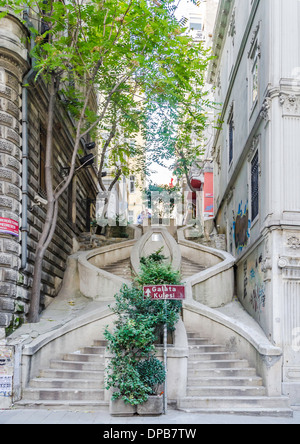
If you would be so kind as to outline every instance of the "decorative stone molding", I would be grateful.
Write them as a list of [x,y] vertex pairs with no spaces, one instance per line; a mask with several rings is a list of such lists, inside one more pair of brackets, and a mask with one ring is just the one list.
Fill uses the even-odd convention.
[[299,249],[300,249],[300,239],[298,237],[294,236],[293,236],[289,238],[288,237],[287,243],[288,247],[294,249],[294,250]]
[[248,156],[248,161],[250,162],[252,159],[259,145],[260,139],[260,135],[257,135],[256,137],[255,135],[252,141],[252,144],[251,144]]
[[264,101],[260,112],[260,116],[267,122],[270,121],[270,114],[271,102],[271,98],[267,97]]
[[234,37],[236,34],[236,9],[234,8],[231,18],[231,22],[230,20],[228,35],[233,38],[233,45],[234,43]]
[[300,117],[300,96],[298,96],[294,94],[289,94],[281,92],[279,96],[279,102],[282,107],[283,113],[283,115]]
[[226,201],[227,199],[227,204],[229,205],[233,197],[235,191],[235,187],[231,187],[228,193],[227,197]]
[[251,58],[253,52],[256,46],[258,50],[258,57],[261,57],[261,44],[259,40],[260,40],[260,30],[261,22],[259,22],[254,31],[252,34],[252,36],[250,44],[250,48],[248,52],[248,58]]
[[281,256],[278,261],[278,267],[283,270],[282,271],[282,275],[283,279],[294,280],[300,281],[300,257],[282,256]]

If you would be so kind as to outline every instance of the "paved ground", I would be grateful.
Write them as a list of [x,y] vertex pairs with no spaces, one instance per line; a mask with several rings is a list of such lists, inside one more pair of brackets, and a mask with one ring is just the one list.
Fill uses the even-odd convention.
[[164,425],[179,426],[193,424],[287,424],[296,425],[300,424],[300,411],[294,411],[294,418],[283,418],[261,417],[247,416],[225,415],[214,415],[192,414],[185,413],[173,410],[169,410],[166,416],[151,418],[143,418],[139,417],[127,418],[114,418],[105,412],[83,412],[51,410],[11,409],[9,410],[0,410],[0,424],[94,424],[111,425],[115,424],[122,425],[134,425],[134,424],[155,426]]

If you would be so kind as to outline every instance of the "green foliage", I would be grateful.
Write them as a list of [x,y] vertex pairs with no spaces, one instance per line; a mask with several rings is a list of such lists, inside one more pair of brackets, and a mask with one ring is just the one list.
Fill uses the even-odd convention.
[[164,366],[161,361],[156,358],[152,356],[149,359],[139,362],[137,366],[137,370],[139,374],[141,381],[152,390],[151,395],[158,395],[159,386],[163,384],[165,381],[166,376],[166,372]]
[[152,254],[147,257],[142,257],[140,261],[141,264],[147,266],[148,263],[161,263],[165,260],[167,259],[162,253],[163,247],[156,252]]
[[[90,0],[85,2],[53,0],[0,0],[0,6],[8,11],[2,12],[0,18],[12,10],[30,30],[34,43],[31,54],[35,61],[36,81],[42,78],[46,83],[54,79],[60,90],[62,104],[80,125],[80,138],[96,128],[102,139],[102,149],[109,165],[127,176],[145,170],[144,146],[137,144],[133,147],[131,141],[142,135],[152,149],[152,160],[159,162],[181,151],[185,152],[185,165],[179,165],[177,170],[182,171],[200,151],[200,147],[190,149],[193,134],[201,135],[207,121],[207,110],[211,105],[204,87],[205,71],[211,58],[209,52],[185,34],[186,30],[175,16],[177,6],[174,0]],[[105,134],[109,133],[116,122],[117,128],[107,146]],[[135,157],[136,161],[128,168],[127,157]],[[98,105],[95,109],[94,90],[99,96]],[[197,0],[190,0],[196,5]]]
[[[157,333],[163,324],[167,324],[169,330],[174,330],[178,321],[181,305],[180,301],[168,301],[168,309],[166,314],[164,307],[164,301],[152,301],[144,298],[143,285],[148,284],[180,284],[180,274],[172,270],[171,266],[163,263],[164,257],[159,250],[148,258],[144,258],[145,262],[141,266],[142,270],[135,285],[131,287],[123,286],[119,294],[115,295],[115,305],[112,309],[116,316],[113,333],[107,328],[104,333],[108,343],[108,349],[113,356],[109,365],[106,380],[106,389],[114,388],[113,400],[121,398],[126,402],[133,405],[145,402],[156,387],[163,379],[161,368],[155,357],[155,343],[157,339]],[[157,379],[154,378],[157,369]]]

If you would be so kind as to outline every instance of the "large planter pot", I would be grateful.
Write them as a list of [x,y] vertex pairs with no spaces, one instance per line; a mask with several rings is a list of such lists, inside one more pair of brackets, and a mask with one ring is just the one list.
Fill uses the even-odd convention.
[[163,396],[150,396],[146,402],[137,406],[137,411],[138,415],[143,416],[159,416],[163,414]]
[[137,407],[129,404],[127,404],[122,400],[124,399],[120,399],[116,400],[110,400],[110,415],[116,417],[130,417],[135,415],[137,411]]

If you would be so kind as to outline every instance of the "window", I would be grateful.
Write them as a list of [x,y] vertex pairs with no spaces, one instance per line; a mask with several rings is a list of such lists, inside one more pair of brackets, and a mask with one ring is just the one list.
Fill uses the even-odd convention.
[[251,62],[251,67],[250,88],[250,94],[251,107],[253,107],[258,99],[259,87],[259,58],[258,45],[256,44],[252,55]]
[[46,182],[45,173],[46,153],[46,131],[42,125],[40,125],[40,153],[39,176],[39,193],[43,195],[46,193]]
[[134,223],[134,211],[130,210],[128,212],[128,219],[129,223]]
[[135,191],[135,176],[130,176],[130,193],[134,193]]
[[250,109],[253,110],[259,99],[259,81],[260,69],[261,47],[260,39],[261,31],[261,22],[259,22],[253,32],[252,35],[250,46],[248,53],[249,67],[248,66],[249,88],[249,95]]
[[255,220],[259,213],[259,155],[258,150],[257,150],[251,162],[251,218],[252,222]]
[[234,150],[234,125],[233,110],[232,108],[228,122],[228,136],[229,154],[229,164],[230,166],[233,160]]

